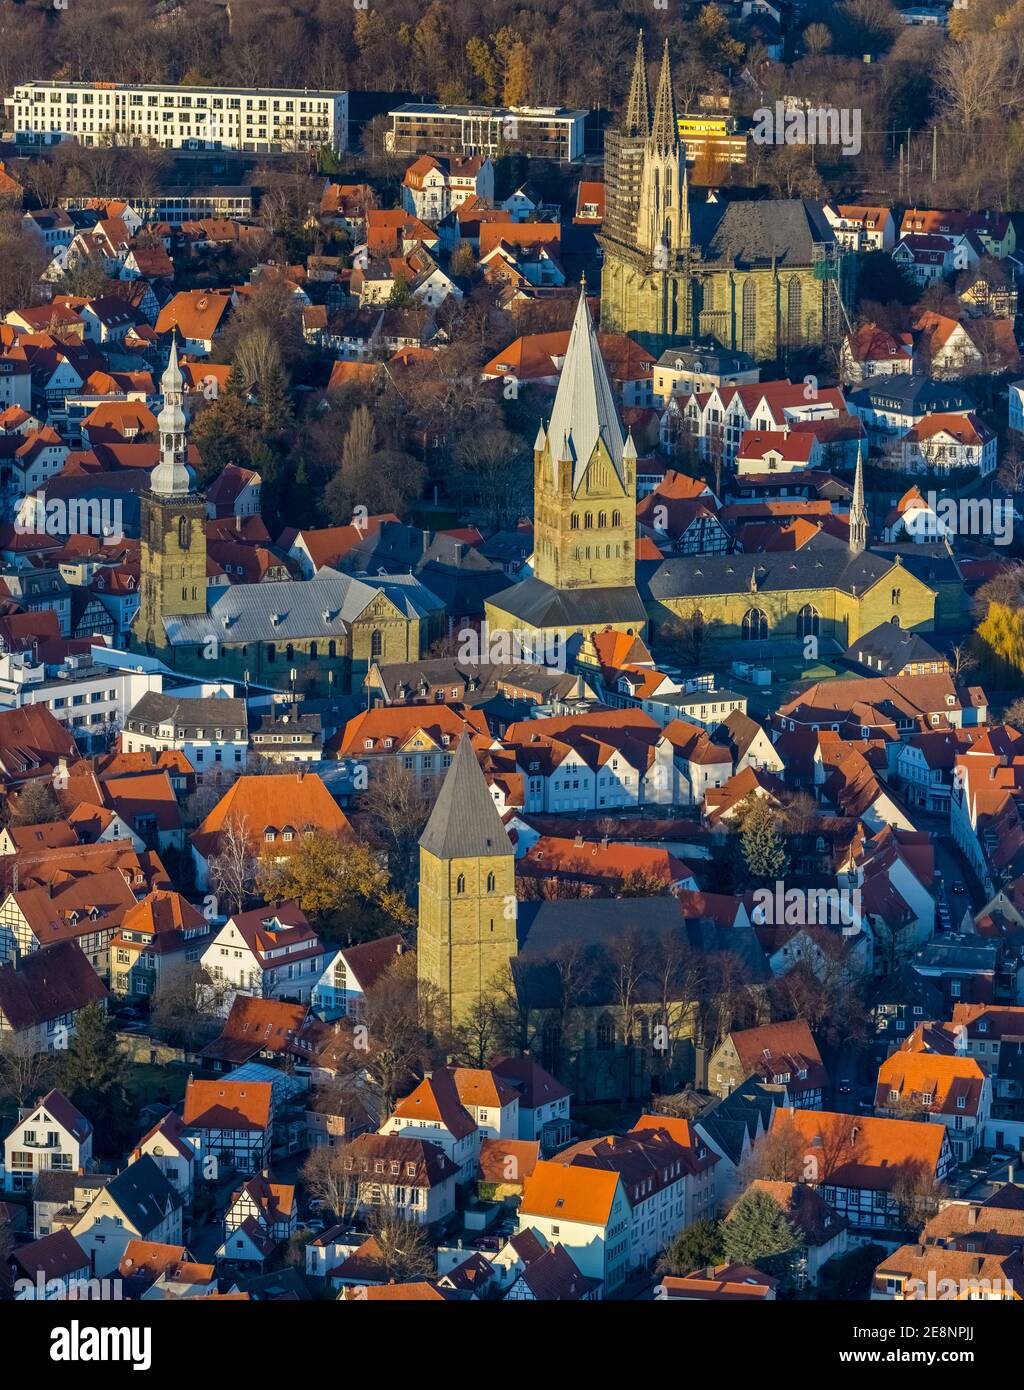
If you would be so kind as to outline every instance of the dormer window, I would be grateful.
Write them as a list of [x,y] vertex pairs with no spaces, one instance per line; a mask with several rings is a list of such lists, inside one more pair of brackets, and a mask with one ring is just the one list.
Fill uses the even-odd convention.
[[264,840],[267,842],[273,842],[276,838],[276,830],[271,827],[266,827],[264,833]]

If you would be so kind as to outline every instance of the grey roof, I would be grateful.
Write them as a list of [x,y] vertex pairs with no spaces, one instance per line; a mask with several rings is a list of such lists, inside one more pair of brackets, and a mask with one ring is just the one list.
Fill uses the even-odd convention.
[[[579,1003],[596,1007],[613,1005],[616,999],[615,969],[609,952],[626,931],[637,931],[658,938],[673,935],[696,951],[731,951],[739,958],[750,982],[767,979],[771,975],[753,930],[720,929],[704,920],[684,918],[678,899],[668,894],[640,899],[577,899],[520,903],[518,913],[519,952],[511,963],[519,997],[530,1008],[558,1008],[561,987],[557,959],[562,950],[582,948],[587,960],[586,981]],[[641,1002],[658,1002],[660,995],[656,979],[640,980],[637,993]]]
[[619,479],[624,483],[623,456],[623,433],[611,387],[587,304],[585,293],[581,292],[547,430],[552,462],[556,470],[559,459],[569,458],[573,465],[572,487],[574,491],[579,487],[599,442],[605,446]]
[[705,262],[722,265],[755,265],[775,262],[780,265],[808,266],[815,260],[818,246],[835,247],[835,236],[818,203],[808,200],[793,199],[764,201],[737,201],[722,203],[691,203],[691,237],[702,249]]
[[438,858],[447,859],[512,855],[513,850],[468,736],[463,734],[419,843],[421,847]]
[[245,700],[225,697],[208,697],[194,698],[148,692],[141,697],[128,716],[129,727],[173,724],[176,730],[183,727],[187,737],[199,729],[209,734],[216,728],[243,731],[243,737],[247,726],[247,713]]
[[763,732],[762,726],[740,710],[734,710],[713,730],[712,737],[714,742],[718,744],[728,746],[735,756],[737,760],[741,760],[759,733]]
[[130,1164],[106,1185],[106,1193],[115,1201],[127,1220],[143,1238],[164,1220],[168,1211],[181,1204],[181,1200],[151,1155],[145,1155]]
[[925,639],[915,632],[889,623],[883,623],[862,636],[849,646],[844,654],[847,659],[870,668],[874,674],[888,675],[898,675],[909,662],[934,662],[944,659]]
[[765,1130],[769,1128],[779,1094],[770,1090],[752,1076],[726,1098],[713,1098],[703,1112],[697,1117],[696,1124],[729,1158],[734,1164],[740,1162],[743,1156],[743,1143],[746,1136],[753,1143],[758,1133],[758,1119]]
[[342,636],[381,591],[405,618],[419,619],[443,607],[439,599],[411,575],[358,578],[324,566],[310,579],[231,585],[211,596],[207,615],[171,616],[163,620],[171,644],[201,644],[211,635],[231,644],[295,638],[299,639]]
[[974,400],[956,385],[920,376],[895,374],[871,382],[847,394],[848,405],[862,409],[912,410],[921,415],[934,412],[973,410],[975,406]]
[[635,586],[583,588],[561,591],[534,577],[530,577],[496,594],[491,600],[494,607],[518,619],[526,626],[537,628],[570,628],[587,625],[596,628],[602,628],[613,622],[647,623],[647,616],[641,596]]
[[749,354],[739,351],[728,351],[713,343],[695,342],[681,344],[665,350],[658,360],[658,366],[672,369],[694,371],[698,366],[702,372],[714,375],[734,375],[756,369],[757,363]]
[[[751,606],[756,606],[757,591],[836,588],[845,592],[861,594],[888,573],[896,565],[893,558],[868,550],[855,555],[846,546],[819,535],[795,552],[761,553],[754,555],[717,555],[683,556],[668,558],[656,567],[647,582],[651,596],[658,599],[717,594],[732,594],[750,589]],[[751,589],[752,574],[756,580],[756,590]]]

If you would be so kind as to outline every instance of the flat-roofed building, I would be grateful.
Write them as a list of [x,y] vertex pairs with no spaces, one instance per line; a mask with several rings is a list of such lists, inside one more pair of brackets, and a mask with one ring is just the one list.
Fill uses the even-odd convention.
[[348,92],[277,88],[210,87],[145,84],[33,81],[17,85],[5,102],[5,116],[17,142],[48,145],[72,138],[85,145],[102,145],[110,142],[178,149],[233,149],[263,153],[277,153],[328,146],[341,153],[348,144]]
[[502,108],[424,103],[405,103],[388,113],[391,126],[384,139],[389,150],[404,154],[432,153],[441,150],[464,156],[487,156],[493,158],[507,150],[545,157],[564,163],[580,159],[584,152],[584,129],[587,112],[556,107],[524,107]]

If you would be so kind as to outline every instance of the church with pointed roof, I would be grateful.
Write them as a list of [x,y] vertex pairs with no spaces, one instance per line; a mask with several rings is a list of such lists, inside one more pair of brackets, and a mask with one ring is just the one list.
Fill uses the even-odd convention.
[[603,254],[601,298],[602,329],[632,334],[656,355],[686,337],[712,338],[724,349],[740,350],[760,360],[773,360],[797,349],[818,348],[839,341],[852,289],[852,258],[844,257],[819,203],[804,199],[700,201],[688,184],[684,145],[680,138],[667,40],[653,106],[649,99],[643,38],[641,33],[624,120],[605,136],[606,215],[599,240]]
[[624,437],[613,392],[601,354],[584,287],[578,303],[550,419],[540,427],[534,446],[534,575],[491,597],[485,608],[490,631],[519,633],[534,642],[549,643],[552,638],[567,642],[606,627],[633,635],[645,632],[646,613],[635,584],[636,478],[637,451],[631,437]]
[[141,499],[140,560],[140,608],[135,627],[135,642],[153,653],[167,646],[165,618],[205,615],[207,610],[206,539],[205,532],[206,498],[195,490],[195,474],[187,462],[187,448],[184,379],[178,360],[177,339],[175,335],[161,385],[163,404],[157,420],[161,456],[151,475],[149,491]]

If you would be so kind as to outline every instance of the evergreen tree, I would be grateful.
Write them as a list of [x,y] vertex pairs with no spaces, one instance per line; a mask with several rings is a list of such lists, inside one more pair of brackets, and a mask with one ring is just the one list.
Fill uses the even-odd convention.
[[752,1266],[791,1283],[799,1241],[785,1213],[776,1201],[765,1191],[754,1189],[746,1192],[738,1201],[722,1227],[722,1238],[725,1257],[728,1262]]
[[778,811],[766,798],[755,798],[744,819],[742,834],[742,852],[748,870],[757,880],[776,881],[784,876],[789,866],[789,858],[783,838],[777,827]]
[[657,1270],[658,1274],[683,1277],[699,1269],[720,1264],[723,1260],[723,1248],[721,1222],[701,1218],[679,1233],[660,1259]]
[[60,1088],[70,1100],[93,1124],[97,1150],[106,1157],[116,1158],[122,1154],[133,1133],[133,1112],[126,1084],[128,1062],[125,1054],[120,1051],[113,1026],[99,1003],[93,1002],[82,1009],[78,1016],[74,1038],[65,1056],[61,1070]]

